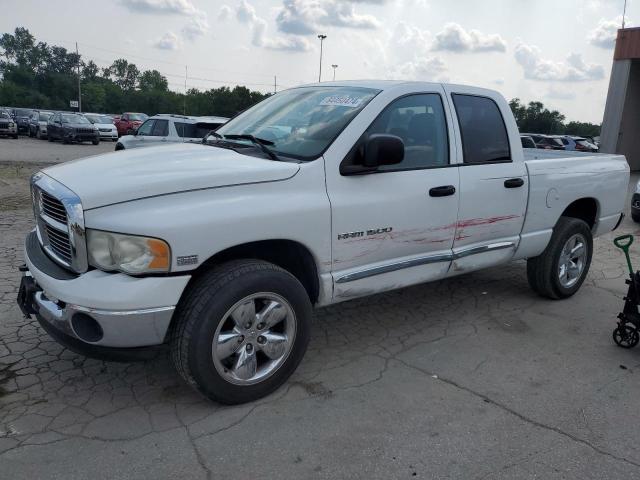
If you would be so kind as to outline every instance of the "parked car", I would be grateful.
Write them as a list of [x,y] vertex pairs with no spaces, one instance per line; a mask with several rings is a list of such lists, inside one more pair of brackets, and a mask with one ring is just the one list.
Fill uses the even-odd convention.
[[114,123],[116,126],[119,136],[130,135],[134,133],[139,127],[148,117],[145,113],[134,113],[128,112],[123,114],[118,118],[114,119]]
[[47,137],[49,141],[61,140],[64,143],[91,141],[94,145],[98,145],[100,140],[98,129],[93,125],[86,118],[80,114],[59,112],[49,117],[47,128]]
[[154,146],[164,143],[201,143],[203,138],[209,133],[215,130],[225,123],[228,119],[224,117],[199,117],[165,114],[160,114],[147,119],[134,134],[121,137],[116,145],[115,150],[120,150],[143,147]]
[[31,115],[33,110],[29,109],[19,108],[15,108],[11,110],[11,115],[17,125],[18,130],[18,134],[23,133],[28,135],[29,129],[29,119]]
[[17,139],[18,135],[17,126],[15,122],[11,117],[8,112],[4,111],[0,111],[0,136],[8,136]]
[[527,278],[534,291],[550,299],[568,298],[577,292],[587,275],[593,254],[593,238],[614,230],[622,220],[630,169],[623,155],[559,153],[521,148],[517,126],[507,101],[497,92],[473,87],[419,82],[370,81],[311,85],[278,92],[228,122],[204,144],[179,144],[105,154],[49,167],[31,178],[37,229],[28,234],[25,245],[26,266],[17,297],[24,315],[34,314],[55,340],[77,351],[100,356],[127,348],[169,343],[174,364],[185,381],[211,399],[232,404],[256,400],[280,387],[300,364],[310,338],[312,308],[482,269],[515,260],[527,259]]
[[640,180],[636,185],[635,191],[632,196],[631,207],[631,216],[633,221],[640,224]]
[[521,135],[529,136],[533,139],[536,144],[537,148],[551,150],[565,150],[563,143],[559,139],[549,135],[535,134],[524,133]]
[[34,110],[31,115],[29,119],[29,137],[35,137],[39,139],[46,138],[47,134],[47,125],[49,117],[54,113],[50,111]]
[[110,140],[114,142],[118,141],[118,134],[117,129],[113,121],[112,117],[104,114],[84,113],[84,117],[88,119],[94,126],[98,128],[99,134],[101,140]]
[[583,137],[565,135],[554,137],[559,139],[563,143],[565,150],[574,151],[589,152],[594,153],[598,151],[598,147],[593,144],[589,142]]
[[527,135],[521,135],[520,137],[521,141],[521,144],[523,148],[538,148],[532,137]]

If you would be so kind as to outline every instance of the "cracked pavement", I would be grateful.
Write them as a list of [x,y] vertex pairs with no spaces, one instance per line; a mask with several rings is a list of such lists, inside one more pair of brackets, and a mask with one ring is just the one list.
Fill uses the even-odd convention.
[[[598,239],[588,280],[572,299],[554,302],[537,297],[528,287],[523,262],[335,305],[315,312],[312,339],[303,364],[284,387],[260,402],[232,407],[218,405],[203,399],[177,377],[163,348],[153,360],[130,363],[105,362],[82,357],[59,346],[32,320],[23,319],[15,303],[24,236],[33,225],[29,205],[13,203],[0,204],[0,465],[6,478],[96,478],[319,478],[418,478],[503,479],[536,478],[625,479],[640,478],[639,434],[635,417],[640,391],[636,375],[640,373],[640,348],[624,351],[613,344],[611,336],[624,294],[625,263],[621,252],[612,246],[613,233]],[[26,179],[29,168],[0,186],[25,199],[16,186]],[[640,232],[628,218],[616,234]],[[632,247],[634,262],[640,267],[640,244]]]

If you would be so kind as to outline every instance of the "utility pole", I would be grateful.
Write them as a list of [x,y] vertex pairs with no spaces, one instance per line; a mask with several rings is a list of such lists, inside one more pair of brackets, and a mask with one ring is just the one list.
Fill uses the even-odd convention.
[[626,14],[627,0],[625,0],[624,3],[623,13],[622,20],[622,29],[626,28],[625,27],[625,20]]
[[183,115],[187,116],[186,115],[186,106],[187,88],[188,68],[187,64],[186,66],[185,64],[185,85],[184,83],[185,91],[183,101]]
[[277,93],[277,78],[278,77],[274,76],[274,94]]
[[81,84],[80,65],[80,57],[78,51],[78,44],[76,41],[77,66],[78,82],[78,112],[81,113],[82,111],[81,88]]
[[323,42],[327,37],[327,35],[321,34],[317,36],[319,40],[320,38],[320,56],[319,73],[318,82],[321,82],[322,68],[322,64],[323,46]]
[[335,81],[336,77],[336,70],[338,67],[338,65],[337,64],[333,64],[331,65],[333,69],[333,81]]

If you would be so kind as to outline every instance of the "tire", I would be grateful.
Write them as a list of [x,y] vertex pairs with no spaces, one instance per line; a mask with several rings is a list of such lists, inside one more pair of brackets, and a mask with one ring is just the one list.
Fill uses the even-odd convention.
[[[213,268],[191,283],[175,311],[174,323],[170,336],[171,356],[176,369],[186,382],[209,399],[226,404],[238,404],[256,400],[271,393],[281,386],[296,369],[303,357],[309,341],[312,306],[306,291],[300,282],[288,272],[273,264],[257,260],[235,260]],[[259,318],[254,312],[263,312],[267,304],[260,299],[269,296],[279,302],[278,312],[284,315],[276,326],[286,327],[281,337],[293,339],[287,343],[273,370],[263,378],[259,378],[261,366],[269,366],[270,359],[259,345],[260,341]],[[232,335],[238,335],[235,329],[239,328],[233,320],[230,313],[249,304],[256,310],[245,310],[250,326],[237,340],[243,345],[228,357],[217,357],[212,348],[219,332],[233,327]],[[252,370],[256,373],[247,380],[232,378],[236,371],[232,366],[240,355],[253,351],[255,357],[267,362]],[[223,366],[220,361],[230,362]],[[272,332],[270,327],[263,332]]]
[[34,136],[32,132],[31,126],[30,128],[29,126],[28,132],[28,136],[29,138],[33,138]]
[[52,134],[48,133],[47,138],[47,139],[49,142],[53,142],[54,140],[51,135]]
[[62,138],[62,143],[65,144],[65,145],[70,143],[68,139],[65,137]]
[[112,138],[112,140],[113,142],[117,142],[117,138]]
[[18,134],[14,134],[12,137],[13,139],[17,139],[19,138]]
[[125,148],[121,143],[117,143],[115,147],[115,151],[120,151],[125,149]]
[[[552,299],[562,299],[570,297],[578,291],[588,273],[593,253],[593,241],[591,231],[587,223],[579,219],[568,217],[560,217],[555,227],[550,241],[543,253],[536,257],[527,260],[527,278],[532,289],[542,296]],[[569,262],[574,268],[561,270],[561,258],[564,249],[570,250],[571,246],[567,242],[577,239],[583,244],[584,255],[580,261],[577,256]],[[571,275],[566,276],[563,281],[560,274],[564,271],[572,271],[576,278],[571,279]],[[570,264],[564,261],[565,266]]]
[[100,141],[99,139],[94,139],[92,142],[93,145],[99,145]]
[[640,223],[640,214],[638,214],[633,213],[631,214],[632,220],[636,223]]

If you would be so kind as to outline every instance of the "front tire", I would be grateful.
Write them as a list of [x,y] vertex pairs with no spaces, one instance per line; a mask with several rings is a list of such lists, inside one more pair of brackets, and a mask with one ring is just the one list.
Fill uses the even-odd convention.
[[100,141],[99,139],[94,139],[92,142],[93,145],[99,145]]
[[194,388],[210,399],[224,404],[238,404],[256,400],[273,392],[289,378],[304,356],[309,341],[312,306],[306,291],[300,282],[288,272],[270,263],[257,260],[236,260],[217,266],[194,281],[178,306],[170,340],[172,360],[179,374]]
[[584,281],[588,272],[592,257],[593,249],[592,233],[588,225],[582,220],[569,217],[561,217],[555,227],[550,241],[543,253],[537,257],[527,259],[527,276],[531,288],[539,294],[552,299],[561,299],[570,297],[577,292]]
[[632,219],[635,223],[640,223],[640,214],[632,213],[631,215]]

